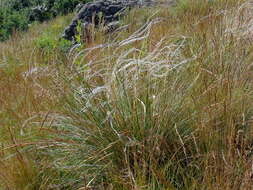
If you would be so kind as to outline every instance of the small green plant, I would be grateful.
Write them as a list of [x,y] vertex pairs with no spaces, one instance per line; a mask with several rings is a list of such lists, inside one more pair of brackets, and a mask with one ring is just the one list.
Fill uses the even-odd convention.
[[47,34],[42,35],[40,38],[39,37],[36,41],[36,43],[35,41],[37,47],[48,52],[53,50],[56,46],[56,42],[55,39],[54,39]]
[[57,45],[58,48],[61,52],[66,53],[67,53],[72,46],[73,45],[71,41],[64,39],[60,39]]
[[76,28],[77,34],[75,35],[76,41],[77,43],[81,43],[82,39],[82,33],[83,31],[82,24],[79,20]]

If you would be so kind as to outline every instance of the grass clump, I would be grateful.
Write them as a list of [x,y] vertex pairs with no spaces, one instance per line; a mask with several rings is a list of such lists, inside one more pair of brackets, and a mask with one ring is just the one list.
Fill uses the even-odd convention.
[[[122,30],[117,33],[105,34],[95,28],[91,41],[76,49],[72,48],[67,57],[63,57],[61,52],[54,48],[47,50],[48,54],[41,55],[41,50],[51,46],[46,43],[45,47],[39,43],[48,37],[38,34],[30,48],[39,48],[31,57],[37,61],[36,65],[31,64],[29,69],[43,65],[40,72],[33,72],[23,79],[21,74],[28,71],[27,65],[21,64],[15,68],[13,78],[6,74],[4,83],[0,83],[5,89],[0,98],[4,102],[0,114],[6,118],[3,131],[7,135],[1,140],[9,146],[7,153],[1,155],[1,167],[13,160],[20,164],[20,155],[30,159],[21,166],[19,178],[10,168],[7,175],[0,175],[0,180],[9,180],[2,188],[20,189],[17,184],[23,184],[22,189],[123,189],[168,190],[178,189],[182,190],[197,189],[250,189],[252,185],[252,101],[252,34],[250,24],[253,18],[250,1],[198,1],[184,0],[177,3],[175,7],[132,10],[122,21]],[[22,99],[12,105],[13,97],[6,93],[14,94],[18,92],[29,94],[22,105]],[[11,49],[8,41],[3,47],[7,50],[1,60],[5,59]],[[23,81],[23,86],[16,86],[6,81]],[[25,165],[34,168],[25,173]],[[55,44],[53,37],[46,41]],[[21,58],[17,55],[21,63],[28,58]],[[11,116],[18,112],[15,121]],[[133,18],[138,18],[136,23],[132,23]],[[30,181],[23,180],[23,176]]]

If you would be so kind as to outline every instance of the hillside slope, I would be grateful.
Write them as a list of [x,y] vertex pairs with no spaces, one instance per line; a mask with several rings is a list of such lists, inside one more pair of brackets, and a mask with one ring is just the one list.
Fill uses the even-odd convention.
[[253,184],[252,177],[253,136],[252,129],[253,108],[252,47],[252,2],[248,0],[179,0],[175,6],[171,7],[158,6],[132,10],[121,19],[119,30],[107,34],[102,26],[92,28],[90,41],[85,41],[79,33],[76,37],[80,45],[74,48],[70,42],[59,38],[64,29],[71,21],[74,15],[60,16],[46,23],[34,23],[26,33],[15,32],[10,40],[0,43],[0,190],[122,190],[238,190],[250,190]]
[[59,15],[65,15],[68,13],[73,12],[76,6],[80,3],[84,3],[90,0],[1,0],[0,3],[0,42],[9,39],[10,35],[15,31],[24,31],[28,29],[30,24],[34,22],[42,22],[47,21]]

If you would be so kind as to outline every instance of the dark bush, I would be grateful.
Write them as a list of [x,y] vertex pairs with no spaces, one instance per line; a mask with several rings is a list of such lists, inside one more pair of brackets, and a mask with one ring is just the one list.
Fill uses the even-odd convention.
[[55,14],[54,14],[44,5],[38,5],[38,6],[31,8],[29,16],[29,22],[38,21],[42,22],[46,20],[48,20],[53,17],[57,15]]
[[53,7],[55,11],[59,14],[66,14],[73,11],[78,4],[78,3],[82,2],[79,0],[55,0],[54,7]]
[[11,5],[11,6],[14,10],[18,10],[17,11],[22,9],[25,8],[29,7],[33,5],[33,2],[30,0],[16,0],[14,1],[10,1]]
[[28,27],[29,22],[28,21],[27,16],[28,12],[27,10],[17,11],[9,9],[1,9],[0,12],[0,40],[2,41],[8,39],[8,38],[13,31],[18,30],[26,30]]

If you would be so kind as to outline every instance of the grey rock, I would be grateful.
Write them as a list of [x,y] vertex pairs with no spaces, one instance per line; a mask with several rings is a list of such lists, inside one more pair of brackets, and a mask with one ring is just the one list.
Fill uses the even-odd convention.
[[[154,2],[150,0],[120,0],[116,1],[110,0],[99,0],[97,1],[84,4],[79,4],[77,8],[78,12],[74,19],[72,21],[70,25],[67,28],[66,27],[62,36],[65,39],[75,42],[75,37],[77,34],[77,27],[79,23],[83,26],[88,26],[88,24],[94,24],[96,27],[100,25],[102,20],[104,25],[108,27],[110,31],[116,28],[116,24],[119,20],[121,15],[123,15],[126,9],[130,9],[134,7],[143,6],[149,6],[154,4]],[[83,30],[86,31],[85,27]]]

